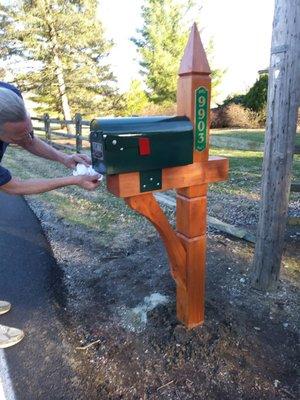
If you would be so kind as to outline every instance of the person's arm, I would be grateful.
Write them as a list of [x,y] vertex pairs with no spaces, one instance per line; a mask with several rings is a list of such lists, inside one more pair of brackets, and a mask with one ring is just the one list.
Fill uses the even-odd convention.
[[87,166],[89,166],[91,163],[90,157],[84,154],[75,154],[69,155],[57,150],[37,137],[33,137],[32,139],[24,141],[19,143],[19,145],[31,153],[40,157],[50,160],[62,163],[64,165],[68,168],[75,168],[77,163],[81,163]]
[[33,179],[21,180],[16,178],[12,178],[9,182],[5,184],[0,186],[0,190],[13,195],[26,195],[37,194],[47,192],[56,189],[61,188],[66,186],[75,185],[79,186],[87,190],[93,190],[97,188],[100,184],[98,180],[100,175],[90,176],[84,175],[79,176],[72,176],[59,178],[45,179]]

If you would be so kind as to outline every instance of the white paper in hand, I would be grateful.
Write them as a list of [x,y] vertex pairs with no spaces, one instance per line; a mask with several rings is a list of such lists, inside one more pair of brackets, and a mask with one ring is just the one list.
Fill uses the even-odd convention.
[[[88,166],[88,167],[83,164],[80,164],[80,163],[76,165],[76,169],[73,171],[73,175],[75,176],[84,175],[90,175],[88,176],[98,175],[98,173],[91,167],[93,166]],[[98,181],[102,181],[103,177],[103,175],[100,175]]]

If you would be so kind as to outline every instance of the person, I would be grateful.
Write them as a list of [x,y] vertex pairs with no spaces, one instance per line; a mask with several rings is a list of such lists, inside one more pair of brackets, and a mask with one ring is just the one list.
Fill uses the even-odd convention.
[[[55,149],[34,135],[31,119],[26,109],[21,92],[13,85],[0,81],[0,191],[13,195],[25,195],[38,194],[71,185],[76,185],[87,190],[95,190],[99,185],[99,181],[100,175],[85,175],[69,176],[47,179],[29,179],[23,180],[11,175],[10,171],[1,165],[3,156],[9,144],[13,144],[18,145],[33,154],[49,160],[58,162],[69,168],[74,169],[78,163],[88,166],[92,163],[88,155],[80,154],[66,154]],[[24,336],[24,332],[18,329],[0,325],[0,348],[4,348],[9,347],[21,341]],[[0,316],[10,310],[11,304],[1,299],[0,304]]]

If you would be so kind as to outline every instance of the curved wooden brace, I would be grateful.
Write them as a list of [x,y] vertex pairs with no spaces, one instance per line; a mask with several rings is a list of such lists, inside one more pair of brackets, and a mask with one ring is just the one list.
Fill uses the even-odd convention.
[[159,233],[165,245],[171,266],[171,273],[177,284],[185,288],[186,288],[186,251],[181,241],[177,236],[159,205],[151,192],[146,194],[124,198],[125,201],[131,208],[147,218],[155,227]]

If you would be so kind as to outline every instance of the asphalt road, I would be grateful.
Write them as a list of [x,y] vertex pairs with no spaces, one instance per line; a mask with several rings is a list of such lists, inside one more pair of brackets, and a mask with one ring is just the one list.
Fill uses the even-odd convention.
[[0,193],[0,298],[11,302],[13,307],[10,313],[0,317],[0,323],[25,330],[26,336],[21,343],[5,350],[9,371],[17,400],[25,400],[88,399],[83,375],[78,372],[83,369],[76,359],[76,352],[69,339],[69,334],[62,317],[63,313],[61,292],[63,278],[58,268],[50,247],[43,233],[39,222],[23,198],[16,196],[10,196]]

